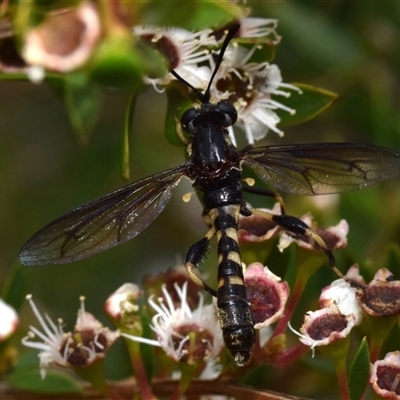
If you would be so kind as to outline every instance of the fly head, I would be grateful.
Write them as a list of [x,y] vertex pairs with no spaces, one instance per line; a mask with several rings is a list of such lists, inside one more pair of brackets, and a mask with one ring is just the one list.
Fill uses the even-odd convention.
[[216,104],[207,103],[202,105],[201,108],[190,108],[184,112],[181,118],[181,123],[183,130],[191,135],[195,135],[200,128],[212,125],[212,126],[226,128],[235,124],[237,117],[237,112],[234,106],[230,103],[221,101]]

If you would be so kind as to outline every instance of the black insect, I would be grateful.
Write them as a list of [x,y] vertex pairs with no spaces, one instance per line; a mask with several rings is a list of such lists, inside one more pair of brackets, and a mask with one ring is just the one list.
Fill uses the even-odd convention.
[[[335,267],[333,255],[323,240],[304,223],[298,219],[284,214],[278,215],[251,209],[246,205],[243,192],[263,193],[273,197],[273,192],[256,190],[242,184],[242,166],[246,165],[254,169],[260,178],[281,191],[303,195],[316,195],[336,193],[360,189],[400,174],[400,154],[378,146],[341,143],[334,143],[252,147],[239,150],[230,142],[227,128],[235,124],[237,113],[234,107],[226,102],[210,103],[210,86],[221,62],[226,48],[237,30],[237,26],[229,31],[220,51],[212,77],[206,91],[202,93],[192,87],[173,71],[174,76],[184,82],[196,92],[201,103],[200,107],[188,109],[181,118],[182,129],[190,135],[188,147],[188,161],[181,165],[130,184],[116,191],[80,206],[49,224],[29,239],[20,252],[19,257],[21,263],[29,266],[70,263],[93,255],[130,240],[144,230],[163,210],[170,199],[172,190],[183,177],[190,179],[194,188],[201,193],[205,212],[211,221],[209,230],[203,239],[191,246],[186,255],[185,265],[191,279],[217,298],[219,317],[225,343],[238,367],[245,365],[250,361],[255,340],[254,324],[250,305],[246,297],[237,233],[239,215],[247,216],[256,213],[276,223],[292,236],[308,236],[315,240],[329,258],[331,266]],[[218,290],[212,289],[197,276],[194,269],[204,256],[210,241],[215,234],[218,242]]]

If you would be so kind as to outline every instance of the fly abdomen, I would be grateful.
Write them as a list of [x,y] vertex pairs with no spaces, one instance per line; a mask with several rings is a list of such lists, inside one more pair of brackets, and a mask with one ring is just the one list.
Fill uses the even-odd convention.
[[233,358],[236,365],[240,367],[247,365],[250,362],[255,341],[255,337],[254,324],[249,305],[245,298],[233,300],[222,302],[219,306],[219,319],[221,328],[223,332],[223,338],[226,346]]
[[219,313],[219,319],[225,344],[232,355],[236,365],[243,366],[249,363],[254,345],[255,339],[254,323],[249,302],[247,300],[237,236],[237,224],[240,206],[235,204],[225,206],[216,208],[210,210],[209,214],[214,224],[218,243],[218,279],[217,302]]

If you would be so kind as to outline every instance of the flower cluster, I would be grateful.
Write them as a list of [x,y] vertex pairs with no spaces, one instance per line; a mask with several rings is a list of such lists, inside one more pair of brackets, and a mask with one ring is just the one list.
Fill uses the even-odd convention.
[[[306,314],[304,323],[300,329],[300,341],[313,349],[317,346],[323,346],[339,339],[345,338],[350,332],[353,327],[358,325],[362,322],[363,318],[361,307],[357,301],[356,288],[350,286],[348,282],[343,279],[338,279],[322,291],[319,301],[320,309],[314,312],[310,311]],[[350,269],[347,276],[352,275],[353,271]]]
[[340,279],[335,281],[328,287],[323,290],[319,300],[320,310],[313,312],[307,312],[305,322],[301,328],[300,340],[312,348],[330,343],[340,338],[346,337],[354,326],[358,325],[362,322],[364,314],[368,316],[377,318],[394,316],[396,319],[400,313],[400,281],[394,279],[393,274],[386,269],[379,270],[372,281],[367,285],[359,272],[359,268],[356,263],[347,271],[346,280]]
[[359,272],[359,267],[355,264],[348,271],[345,278],[334,281],[331,285],[323,290],[319,300],[320,309],[306,314],[304,322],[300,329],[300,333],[293,331],[300,336],[300,341],[313,350],[319,345],[322,352],[337,365],[338,374],[342,376],[342,381],[347,379],[345,369],[343,369],[349,348],[349,335],[352,329],[366,319],[369,326],[370,358],[372,363],[370,377],[371,387],[381,398],[400,399],[400,362],[399,351],[387,353],[383,360],[377,359],[384,340],[398,319],[400,312],[399,304],[400,294],[400,281],[394,279],[393,274],[386,269],[379,270],[372,281],[367,285]]
[[[156,336],[155,340],[123,333],[121,335],[131,340],[148,344],[162,348],[166,354],[176,362],[199,366],[202,365],[200,378],[216,378],[221,370],[218,365],[223,347],[222,335],[218,320],[215,304],[204,304],[204,297],[200,292],[198,303],[194,306],[188,306],[193,303],[187,289],[190,282],[186,281],[180,286],[175,283],[172,290],[167,290],[164,283],[156,300],[154,294],[150,295],[148,301],[155,314],[152,318],[151,328]],[[269,328],[273,323],[282,318],[289,293],[288,284],[275,275],[260,263],[253,263],[244,269],[244,279],[247,297],[251,307],[256,329]],[[180,277],[179,268],[169,270],[164,275],[166,282],[172,275],[176,278]],[[266,331],[260,335],[260,344],[264,345],[270,336]],[[151,281],[153,286],[156,285],[157,279],[152,279],[148,276],[147,281]]]
[[[140,25],[133,17],[131,26],[122,16],[124,12],[137,13],[134,5],[126,6],[132,10],[123,10],[106,2],[97,4],[90,1],[81,1],[77,5],[49,11],[39,24],[26,30],[21,38],[17,38],[10,27],[10,36],[0,41],[0,71],[7,73],[23,72],[34,82],[40,82],[48,72],[68,73],[73,71],[85,69],[89,76],[98,77],[112,64],[128,75],[126,81],[132,81],[132,77],[141,74],[142,83],[151,85],[159,92],[177,78],[167,71],[172,69],[197,90],[206,90],[215,66],[215,53],[229,28],[229,24],[217,30],[205,29],[198,31],[190,31],[177,27],[161,27]],[[233,23],[241,25],[234,40],[230,45],[210,89],[212,101],[229,100],[238,110],[237,127],[244,132],[249,143],[262,139],[270,129],[282,137],[283,132],[276,126],[281,121],[275,110],[280,109],[294,115],[294,110],[282,104],[272,97],[289,97],[291,89],[300,92],[296,86],[283,83],[278,66],[265,61],[256,63],[251,59],[265,47],[271,49],[267,56],[258,57],[265,59],[273,58],[273,49],[282,39],[276,32],[277,20],[260,18],[241,18]],[[146,52],[133,56],[129,52],[129,48],[143,49],[138,43],[151,44],[164,58],[165,71],[156,68]],[[17,41],[23,44],[20,50],[14,45]],[[231,139],[235,142],[232,126],[230,129]],[[103,21],[106,14],[110,14],[109,20]],[[143,66],[139,65],[137,57],[141,58]],[[139,73],[135,75],[135,68]]]
[[[129,343],[145,343],[160,349],[176,364],[164,364],[159,355],[155,373],[165,377],[167,373],[173,379],[179,378],[185,369],[177,366],[190,366],[193,379],[217,379],[226,367],[227,358],[223,355],[224,346],[215,303],[206,304],[202,293],[195,289],[188,292],[189,281],[182,268],[177,267],[159,275],[146,277],[145,289],[148,293],[147,303],[151,308],[151,328],[155,339],[145,337],[140,315],[146,314],[146,307],[139,306],[137,302],[143,293],[135,284],[125,284],[108,298],[105,305],[107,313],[121,332],[112,332],[103,326],[90,314],[85,311],[82,298],[76,326],[73,332],[64,332],[61,319],[56,325],[46,314],[43,318],[30,297],[27,297],[42,330],[31,326],[28,336],[23,339],[23,345],[40,350],[39,356],[42,378],[51,362],[78,371],[103,359],[109,347],[119,335],[125,338],[129,348]],[[358,265],[353,265],[348,271],[344,279],[336,280],[321,292],[318,311],[307,312],[299,333],[293,330],[300,338],[301,343],[314,351],[317,346],[328,357],[334,355],[332,360],[337,363],[338,353],[343,360],[347,355],[350,331],[363,321],[364,316],[373,318],[371,332],[377,331],[376,338],[371,337],[371,387],[384,398],[398,399],[400,366],[399,351],[388,353],[382,361],[374,356],[374,346],[381,344],[385,335],[384,329],[389,330],[394,324],[383,327],[391,317],[395,323],[399,314],[400,282],[386,269],[379,270],[368,285],[359,273]],[[271,362],[275,364],[293,362],[303,351],[286,349],[278,322],[290,318],[292,305],[287,306],[289,295],[289,285],[260,263],[256,262],[243,267],[247,298],[251,307],[255,329],[259,330],[256,345],[260,350],[253,355],[253,364]],[[131,354],[141,393],[148,393],[147,398],[151,398],[151,390],[145,375],[140,353],[138,346]],[[337,373],[345,374],[345,370],[339,368]],[[33,341],[36,336],[42,341]],[[275,330],[271,326],[277,322]]]
[[[21,35],[15,26],[9,36],[0,38],[0,71],[6,73],[25,72],[33,82],[41,81],[48,71],[63,74],[75,71],[84,72],[89,80],[99,76],[111,52],[114,64],[129,66],[125,69],[140,82],[132,86],[150,85],[158,92],[177,86],[184,97],[188,95],[186,86],[183,90],[177,80],[177,75],[193,89],[209,93],[212,102],[227,101],[234,105],[238,113],[236,128],[244,132],[247,142],[251,144],[265,137],[269,129],[282,137],[283,133],[277,126],[280,121],[277,110],[292,114],[296,111],[276,100],[290,96],[291,91],[301,92],[298,87],[283,82],[279,67],[259,53],[280,43],[276,19],[240,18],[218,30],[209,29],[190,31],[176,27],[165,28],[142,25],[134,2],[127,2],[125,12],[114,2],[97,2],[83,0],[67,8],[45,12],[37,26],[30,26]],[[283,200],[276,196],[279,201],[272,210],[257,210],[249,217],[240,217],[238,235],[242,257],[249,265],[243,265],[243,283],[236,274],[231,283],[246,286],[246,305],[250,306],[253,327],[257,330],[253,366],[270,362],[276,365],[292,362],[311,348],[334,349],[323,353],[336,363],[338,374],[346,374],[343,360],[347,356],[350,332],[363,321],[369,336],[371,369],[370,382],[374,391],[383,398],[400,399],[400,352],[389,352],[383,359],[379,359],[384,339],[398,320],[400,312],[400,284],[387,269],[380,269],[368,285],[361,276],[355,264],[342,279],[336,280],[321,292],[318,310],[307,312],[298,333],[301,342],[293,349],[286,349],[286,330],[310,275],[321,265],[311,259],[310,264],[298,262],[295,281],[292,287],[262,264],[245,260],[248,245],[261,244],[279,234],[279,251],[295,243],[305,253],[323,249],[328,255],[331,267],[339,274],[331,251],[347,246],[348,225],[345,219],[329,229],[319,229],[310,214],[304,215],[300,221],[313,235],[283,231],[273,220],[283,212]],[[31,326],[22,344],[38,350],[42,378],[50,364],[81,370],[103,361],[108,349],[120,335],[125,338],[142,399],[152,399],[139,343],[155,345],[154,377],[185,378],[215,379],[231,367],[232,361],[225,353],[216,301],[208,302],[180,268],[170,271],[161,277],[148,277],[143,290],[132,284],[125,284],[106,300],[105,311],[119,330],[112,332],[84,310],[83,298],[75,329],[65,333],[62,320],[56,324],[46,315],[42,316],[29,295],[28,301],[42,329]],[[0,301],[2,319],[0,339],[8,339],[18,326],[17,315]],[[240,24],[240,28],[226,50],[220,66],[215,70],[217,50],[232,24]],[[152,60],[142,56],[156,53],[163,56],[164,68],[151,68]],[[251,261],[267,259],[266,254],[253,252]],[[143,327],[146,317],[150,322],[151,333]],[[232,142],[236,144],[233,128],[228,127]],[[143,306],[138,303],[143,295],[147,301]],[[341,388],[343,398],[347,398],[345,389]],[[126,19],[130,11],[134,17]]]
[[[238,120],[236,126],[244,130],[249,143],[262,139],[271,130],[282,136],[283,132],[276,127],[280,119],[274,110],[281,109],[294,115],[295,111],[272,99],[271,95],[289,97],[290,92],[281,89],[300,90],[295,86],[283,83],[280,71],[277,65],[266,62],[258,63],[249,61],[262,44],[277,45],[281,39],[276,32],[277,21],[272,19],[246,18],[239,21],[241,27],[234,42],[230,44],[224,55],[224,59],[210,88],[211,97],[214,102],[226,100],[232,103],[238,111]],[[164,29],[148,27],[134,27],[134,34],[140,38],[148,41],[154,45],[166,58],[170,67],[196,89],[205,90],[210,80],[215,67],[213,55],[210,49],[217,46],[219,39],[223,38],[222,31],[214,32],[210,29],[194,33],[181,29],[174,28]],[[151,84],[158,90],[176,78],[169,74],[159,78],[145,78],[145,82]],[[257,43],[249,49],[238,44],[241,40],[256,39]],[[230,129],[231,138],[235,144],[232,127]]]

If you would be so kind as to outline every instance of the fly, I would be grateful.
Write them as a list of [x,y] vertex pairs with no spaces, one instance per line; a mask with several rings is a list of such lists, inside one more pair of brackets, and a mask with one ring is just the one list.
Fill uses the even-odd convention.
[[[259,215],[276,223],[290,235],[311,237],[327,255],[331,266],[338,273],[333,255],[321,237],[299,219],[285,214],[283,208],[280,215],[253,209],[246,205],[244,192],[248,192],[281,198],[272,192],[243,186],[242,166],[252,167],[260,178],[280,191],[301,195],[318,195],[344,192],[363,188],[400,174],[400,155],[386,148],[370,145],[343,143],[334,143],[247,147],[239,151],[230,141],[227,128],[235,124],[238,115],[233,105],[223,101],[215,103],[210,102],[210,86],[222,61],[225,50],[239,27],[235,25],[228,33],[224,41],[208,86],[204,93],[194,88],[173,71],[174,76],[195,91],[202,105],[184,111],[181,120],[181,127],[190,137],[187,148],[189,156],[186,163],[127,185],[111,193],[82,205],[57,219],[39,231],[26,242],[19,255],[20,263],[29,266],[69,263],[86,258],[128,241],[143,231],[164,209],[171,197],[172,189],[185,177],[191,181],[195,189],[203,195],[204,210],[211,223],[205,237],[190,247],[185,258],[185,265],[191,279],[218,299],[219,319],[225,343],[237,366],[244,366],[250,362],[255,341],[254,323],[250,305],[246,296],[237,233],[239,216]],[[194,270],[204,256],[213,236],[217,236],[218,248],[218,287],[216,291],[202,281]]]

